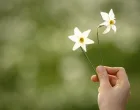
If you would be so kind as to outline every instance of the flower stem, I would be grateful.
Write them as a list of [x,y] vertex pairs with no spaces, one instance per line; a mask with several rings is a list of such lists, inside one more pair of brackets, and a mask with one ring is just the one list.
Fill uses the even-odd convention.
[[98,78],[98,76],[94,67],[88,56],[84,50],[83,51],[82,47],[80,47],[82,51],[84,54],[84,55],[88,61],[96,75]]
[[[97,36],[98,46],[100,44],[99,39],[99,33],[98,35],[99,31],[99,28],[103,26],[98,26],[97,29]],[[101,49],[99,49],[99,53],[101,58],[101,64],[103,64],[103,59]]]

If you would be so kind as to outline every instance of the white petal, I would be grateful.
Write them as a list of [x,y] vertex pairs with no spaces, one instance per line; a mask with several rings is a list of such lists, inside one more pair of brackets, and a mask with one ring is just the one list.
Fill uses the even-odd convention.
[[86,51],[86,45],[84,44],[80,46],[82,47],[82,48],[86,53],[87,49]]
[[82,33],[82,34],[84,38],[87,38],[89,34],[91,31],[92,30],[88,30]]
[[109,26],[107,26],[106,30],[102,33],[105,34],[109,32],[111,27]]
[[108,26],[109,23],[105,21],[105,22],[102,23],[98,26]]
[[113,20],[114,24],[116,23],[116,20]]
[[113,10],[111,9],[109,13],[109,18],[111,19],[115,19],[115,16]]
[[103,20],[108,21],[109,20],[109,16],[108,13],[104,12],[100,12],[101,15]]
[[115,33],[116,31],[117,30],[115,25],[112,25],[112,29],[113,29]]
[[73,51],[74,51],[80,47],[80,44],[79,43],[75,43],[75,45],[73,47]]
[[80,36],[81,34],[80,30],[76,27],[75,26],[74,33],[76,36]]
[[77,42],[78,38],[77,37],[73,35],[74,36],[68,36],[68,38],[74,42]]
[[86,38],[85,40],[85,44],[93,44],[95,42],[93,40]]

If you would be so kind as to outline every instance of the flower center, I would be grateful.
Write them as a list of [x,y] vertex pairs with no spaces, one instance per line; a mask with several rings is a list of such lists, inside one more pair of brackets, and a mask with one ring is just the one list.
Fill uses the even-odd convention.
[[113,25],[114,23],[114,21],[112,20],[110,20],[110,25]]
[[82,37],[79,39],[80,43],[83,43],[84,42],[84,38]]

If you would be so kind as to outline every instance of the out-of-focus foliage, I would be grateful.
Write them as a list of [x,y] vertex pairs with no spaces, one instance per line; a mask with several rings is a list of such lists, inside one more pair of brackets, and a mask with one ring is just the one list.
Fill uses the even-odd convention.
[[[98,84],[93,83],[90,81],[90,77],[93,73],[85,58],[80,50],[73,52],[72,49],[73,44],[67,37],[68,35],[72,35],[74,27],[79,27],[83,31],[88,29],[92,29],[89,38],[93,39],[96,43],[93,45],[88,46],[88,54],[90,58],[95,65],[96,66],[101,64],[101,59],[99,55],[99,49],[103,50],[102,51],[104,61],[102,65],[115,66],[123,66],[127,71],[131,85],[131,97],[127,106],[127,110],[132,110],[135,108],[140,109],[139,98],[139,87],[140,67],[139,69],[140,61],[140,30],[139,32],[140,24],[140,4],[140,0],[65,0],[1,0],[0,3],[0,110],[73,110],[98,110],[97,102],[98,88]],[[97,45],[96,34],[96,28],[102,21],[100,14],[100,11],[108,12],[111,8],[113,9],[117,19],[117,32],[115,35],[112,31],[106,35],[102,35],[104,28],[100,30],[100,41],[101,45]]]

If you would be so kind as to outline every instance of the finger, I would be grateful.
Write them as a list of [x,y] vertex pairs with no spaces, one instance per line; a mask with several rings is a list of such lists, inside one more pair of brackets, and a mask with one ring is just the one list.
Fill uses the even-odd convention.
[[109,82],[108,74],[107,73],[106,69],[102,66],[98,66],[96,69],[100,83],[100,87],[106,88],[111,86]]
[[91,77],[91,81],[95,82],[99,82],[99,80],[97,76],[96,75],[92,75]]
[[122,67],[118,67],[119,72],[118,70],[117,75],[117,77],[121,80],[128,81],[128,79],[125,69]]
[[118,79],[117,83],[125,87],[126,90],[129,90],[130,88],[130,84],[128,78],[128,77],[124,68],[122,67],[118,67],[119,69],[118,73],[117,71],[117,76],[119,80]]
[[113,67],[103,66],[107,69],[106,70],[108,73],[109,74],[117,76],[119,80],[118,81],[118,85],[120,83],[127,84],[126,87],[128,85],[129,87],[129,84],[128,77],[124,68],[122,67]]
[[116,76],[110,75],[110,76],[109,80],[112,87],[114,87],[115,86],[118,79]]
[[[115,86],[118,79],[116,76],[110,75],[109,76],[109,80],[112,87]],[[91,76],[91,80],[94,82],[99,82],[98,77],[96,75],[92,75],[94,76]]]
[[114,67],[104,66],[108,74],[113,75],[117,75],[117,73],[119,70],[119,68],[118,67]]
[[[91,78],[92,81],[95,82],[99,82],[99,80],[97,76],[98,75],[92,75]],[[117,80],[118,78],[116,76],[112,75],[108,75],[110,81],[111,80]]]

